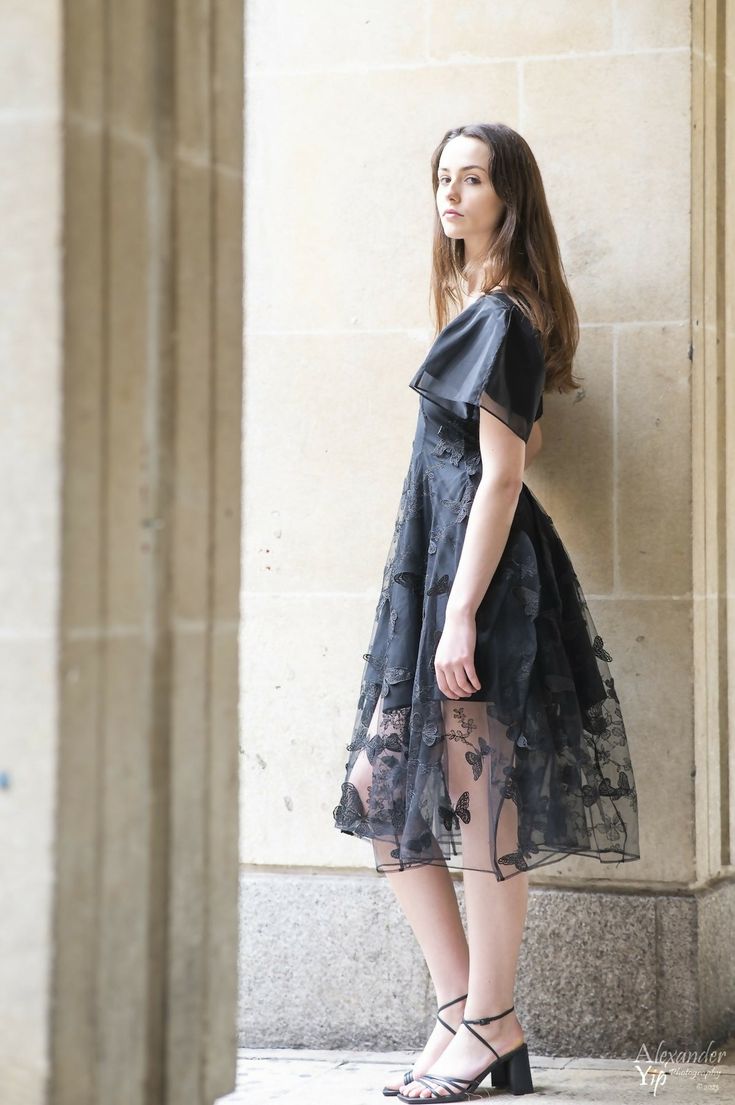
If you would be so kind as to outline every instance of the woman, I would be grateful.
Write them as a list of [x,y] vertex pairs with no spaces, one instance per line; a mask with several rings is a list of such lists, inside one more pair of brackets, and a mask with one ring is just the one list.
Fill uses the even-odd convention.
[[[417,427],[374,621],[335,825],[340,831],[372,840],[377,871],[386,874],[423,951],[442,1014],[420,1057],[401,1082],[382,1091],[403,1101],[463,1101],[486,1076],[517,1094],[533,1091],[526,1043],[512,1004],[518,955],[526,916],[529,870],[576,854],[627,863],[639,858],[636,790],[622,715],[602,640],[594,627],[579,581],[551,519],[523,481],[523,471],[541,446],[542,391],[579,388],[571,370],[579,332],[537,163],[525,140],[508,126],[496,124],[458,127],[445,135],[431,159],[437,211],[433,259],[433,289],[440,333],[409,385],[420,395]],[[462,869],[468,921],[466,940],[449,869]],[[448,322],[448,300],[462,310]]]

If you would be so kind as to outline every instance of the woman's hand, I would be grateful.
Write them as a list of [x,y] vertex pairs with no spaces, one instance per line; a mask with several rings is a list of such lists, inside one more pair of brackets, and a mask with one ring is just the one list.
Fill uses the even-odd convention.
[[434,663],[436,676],[438,685],[443,694],[452,699],[467,697],[481,688],[475,669],[474,656],[476,641],[476,625],[474,615],[464,612],[455,613],[448,609],[445,619],[444,629],[437,648]]

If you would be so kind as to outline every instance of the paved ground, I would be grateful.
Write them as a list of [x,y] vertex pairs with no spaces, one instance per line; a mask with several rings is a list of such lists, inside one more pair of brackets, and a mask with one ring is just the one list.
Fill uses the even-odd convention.
[[[626,1105],[657,1100],[663,1105],[735,1105],[735,1039],[718,1046],[727,1053],[721,1062],[677,1067],[642,1065],[640,1071],[632,1060],[623,1060],[530,1056],[536,1096],[527,1095],[529,1103],[542,1095],[553,1099],[556,1105]],[[373,1105],[398,1101],[381,1093],[383,1084],[410,1067],[414,1053],[370,1053],[243,1048],[238,1050],[237,1092],[220,1099],[214,1105],[276,1105],[299,1102],[303,1105]],[[493,1088],[490,1080],[479,1092],[476,1100],[516,1100],[509,1093]]]

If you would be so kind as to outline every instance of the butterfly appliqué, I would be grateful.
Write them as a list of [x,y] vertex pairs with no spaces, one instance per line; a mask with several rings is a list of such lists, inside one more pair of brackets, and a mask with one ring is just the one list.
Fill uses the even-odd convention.
[[430,452],[437,457],[447,456],[448,460],[457,468],[464,454],[464,443],[461,437],[457,435],[447,433],[444,426],[439,426],[438,433],[440,439]]
[[524,857],[530,857],[533,853],[538,853],[539,849],[534,845],[529,844],[525,849],[519,849],[515,851],[499,857],[498,862],[507,865],[515,865],[519,870],[524,871],[529,869]]
[[613,659],[612,655],[603,647],[603,641],[600,635],[596,635],[594,638],[592,647],[595,655],[601,659],[608,662]]
[[406,668],[388,666],[386,660],[371,653],[365,653],[362,658],[378,669],[383,675],[381,690],[382,696],[387,696],[390,692],[391,685],[412,679],[415,673],[411,670]]
[[434,839],[434,835],[429,828],[418,836],[412,836],[411,840],[405,843],[410,852],[425,852],[429,850]]
[[512,765],[505,765],[502,770],[506,777],[503,783],[501,791],[503,798],[513,801],[516,805],[520,805],[520,793],[516,777],[517,769]]
[[618,787],[613,787],[609,779],[605,776],[599,786],[599,794],[616,799],[624,795],[628,795],[632,792],[627,775],[624,771],[620,771],[618,778]]
[[479,754],[475,751],[466,751],[465,758],[472,768],[473,774],[473,778],[476,782],[482,773],[483,767],[483,757],[491,755],[491,746],[481,737],[479,737],[480,752]]
[[444,574],[430,587],[426,593],[430,596],[445,594],[449,592],[451,588],[451,585],[448,574]]
[[[386,735],[377,732],[373,737],[368,740],[366,746],[366,753],[369,763],[373,765],[376,757],[387,750],[398,753],[403,751],[402,745],[399,736],[395,733],[390,733]],[[385,765],[390,767],[390,761]]]
[[449,807],[441,805],[439,807],[439,812],[444,825],[447,831],[451,831],[453,827],[459,827],[460,818],[464,824],[469,824],[471,817],[469,806],[469,791],[465,791],[460,796],[456,804],[453,809]]
[[449,507],[456,516],[454,520],[456,525],[468,517],[475,495],[476,490],[472,485],[468,485],[465,489],[460,499],[440,499],[441,503]]
[[393,575],[393,580],[400,585],[418,594],[423,593],[424,581],[422,575],[408,571],[402,571]]
[[333,811],[333,816],[338,824],[346,830],[360,837],[366,837],[371,835],[371,828],[368,817],[365,812],[358,790],[351,782],[345,781],[342,785],[340,802]]

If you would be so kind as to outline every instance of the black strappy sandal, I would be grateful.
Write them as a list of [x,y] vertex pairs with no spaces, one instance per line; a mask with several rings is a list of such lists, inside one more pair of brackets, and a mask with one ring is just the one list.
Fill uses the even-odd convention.
[[[447,1103],[468,1101],[488,1074],[493,1074],[493,1085],[508,1088],[515,1096],[534,1092],[526,1041],[502,1056],[477,1032],[469,1026],[473,1024],[487,1024],[510,1013],[514,1009],[512,1005],[509,1009],[498,1015],[474,1019],[463,1018],[462,1023],[466,1025],[473,1034],[495,1054],[496,1058],[489,1066],[472,1079],[427,1074],[414,1080],[432,1090],[432,1097],[407,1096],[400,1092],[396,1095],[400,1101],[410,1103]],[[437,1084],[455,1092],[436,1095],[434,1091]],[[503,1078],[502,1082],[496,1081],[496,1073]]]
[[[437,1012],[436,1017],[444,1027],[448,1029],[453,1035],[456,1034],[456,1030],[443,1019],[440,1014],[443,1010],[467,997],[467,993],[457,998],[450,1001],[439,1007]],[[392,1087],[384,1087],[382,1092],[386,1096],[397,1096],[401,1091]],[[404,1072],[404,1084],[407,1085],[414,1081],[415,1077],[412,1070]]]

